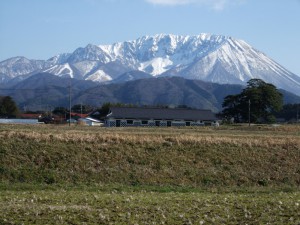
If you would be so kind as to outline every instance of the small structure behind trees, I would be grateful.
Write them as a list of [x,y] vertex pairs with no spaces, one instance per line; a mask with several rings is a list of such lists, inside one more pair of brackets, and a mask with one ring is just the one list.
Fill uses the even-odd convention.
[[247,88],[243,89],[241,93],[236,95],[229,95],[224,98],[223,107],[222,116],[229,121],[233,118],[235,122],[249,122],[253,123],[262,122],[270,123],[276,121],[275,113],[281,110],[283,103],[283,96],[274,85],[267,83],[260,79],[252,79],[247,82]]

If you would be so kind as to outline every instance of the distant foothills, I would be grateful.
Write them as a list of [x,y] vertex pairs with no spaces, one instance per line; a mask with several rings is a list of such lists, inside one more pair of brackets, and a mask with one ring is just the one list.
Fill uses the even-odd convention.
[[21,111],[43,111],[60,107],[69,107],[70,101],[72,105],[78,104],[91,106],[96,108],[108,102],[114,103],[131,104],[138,106],[162,106],[175,107],[182,106],[201,109],[209,109],[216,113],[222,111],[222,105],[225,97],[229,95],[236,95],[241,92],[249,80],[256,78],[276,86],[283,95],[283,104],[300,104],[300,78],[242,40],[237,40],[233,38],[219,35],[202,34],[195,36],[184,36],[164,34],[145,36],[132,41],[127,41],[110,45],[94,45],[90,44],[83,48],[78,48],[72,53],[63,53],[46,60],[30,60],[24,57],[16,57],[0,62],[0,96],[9,96],[14,100]]
[[[178,77],[165,77],[141,79],[115,84],[101,84],[90,81],[59,77],[48,73],[40,73],[32,76],[13,85],[0,88],[0,96],[9,96],[14,99],[20,111],[24,113],[29,112],[52,112],[58,109],[63,109],[68,112],[70,103],[73,107],[77,108],[74,112],[80,113],[80,109],[79,105],[83,107],[83,112],[81,107],[81,113],[89,113],[100,108],[107,103],[114,105],[122,105],[144,107],[157,107],[209,109],[216,113],[220,113],[223,109],[222,105],[226,96],[230,96],[239,94],[246,87],[241,85],[223,84],[210,83],[198,80],[191,80]],[[284,90],[280,89],[278,91],[283,95],[283,104],[288,106],[293,110],[286,119],[296,118],[296,107],[300,101],[300,97]]]

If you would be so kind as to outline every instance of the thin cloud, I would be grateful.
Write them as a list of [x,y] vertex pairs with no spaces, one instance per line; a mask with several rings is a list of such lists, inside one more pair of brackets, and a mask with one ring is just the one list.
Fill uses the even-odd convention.
[[181,5],[188,4],[193,2],[193,0],[146,0],[147,2],[157,5]]
[[147,2],[155,5],[172,6],[185,5],[192,4],[196,4],[208,7],[214,9],[214,10],[219,11],[223,10],[227,5],[232,4],[238,4],[243,2],[246,0],[144,0]]

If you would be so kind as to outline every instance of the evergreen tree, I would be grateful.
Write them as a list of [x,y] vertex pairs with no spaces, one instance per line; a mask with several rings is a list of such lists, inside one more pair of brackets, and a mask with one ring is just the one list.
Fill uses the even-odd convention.
[[235,122],[240,122],[240,121],[242,117],[242,113],[240,103],[241,102],[240,97],[242,96],[238,95],[229,95],[225,97],[222,106],[224,109],[222,113],[223,116],[228,119],[233,118]]
[[222,114],[228,118],[231,117],[235,118],[235,121],[239,122],[244,121],[244,122],[248,121],[249,115],[249,108],[250,110],[250,118],[251,122],[257,122],[260,120],[267,122],[274,122],[275,118],[274,114],[282,108],[283,100],[282,94],[280,93],[274,85],[267,83],[260,79],[251,79],[247,84],[247,86],[240,94],[236,95],[232,95],[225,97],[222,107],[224,108]]
[[11,118],[15,118],[19,116],[19,110],[14,101],[10,96],[5,96],[0,98],[0,117]]
[[282,109],[277,113],[276,114],[277,117],[283,118],[287,121],[291,121],[290,120],[294,121],[299,122],[300,116],[300,104],[285,104]]

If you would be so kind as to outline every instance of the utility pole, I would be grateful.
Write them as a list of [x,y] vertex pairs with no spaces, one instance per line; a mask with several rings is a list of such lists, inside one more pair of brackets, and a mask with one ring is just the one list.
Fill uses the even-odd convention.
[[70,78],[69,91],[69,128],[71,125],[71,99],[72,101],[71,96],[71,80]]
[[250,126],[250,121],[251,107],[251,102],[249,98],[248,103],[248,118],[249,128]]
[[297,104],[297,112],[296,119],[297,117],[296,122],[297,123],[299,123],[299,104]]

